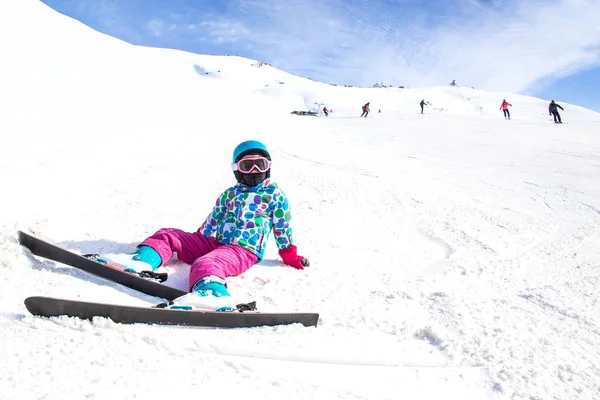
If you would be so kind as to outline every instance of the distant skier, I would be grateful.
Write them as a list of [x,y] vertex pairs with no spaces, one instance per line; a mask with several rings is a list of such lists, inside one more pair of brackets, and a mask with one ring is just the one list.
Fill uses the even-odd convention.
[[420,103],[421,110],[421,114],[425,113],[424,112],[424,107],[425,105],[429,105],[429,102],[425,102],[424,98]]
[[499,109],[503,111],[505,119],[511,120],[510,119],[510,113],[508,107],[513,105],[509,103],[504,99],[503,100]]
[[322,110],[326,117],[327,115],[328,117],[329,111],[326,107],[325,107],[324,106],[323,110]]
[[552,115],[555,123],[562,123],[562,122],[558,109],[559,107],[561,110],[565,110],[562,107],[553,100],[552,100],[549,105],[549,115]]
[[455,80],[453,80],[450,84],[450,86],[456,86]]
[[362,112],[361,117],[365,117],[366,118],[370,110],[370,102],[368,102],[362,107],[363,113]]
[[135,271],[154,270],[171,259],[176,252],[179,260],[191,265],[189,276],[189,293],[174,300],[174,305],[219,311],[231,311],[236,305],[227,288],[225,279],[229,276],[238,275],[246,271],[262,259],[270,232],[274,233],[280,256],[285,264],[301,270],[310,265],[308,259],[299,255],[293,241],[290,209],[287,197],[275,182],[270,181],[271,155],[263,143],[251,140],[240,143],[234,150],[231,167],[238,183],[227,189],[219,196],[213,209],[199,229],[194,232],[186,232],[180,229],[168,228],[161,229],[140,243],[133,254],[106,255],[106,259]]

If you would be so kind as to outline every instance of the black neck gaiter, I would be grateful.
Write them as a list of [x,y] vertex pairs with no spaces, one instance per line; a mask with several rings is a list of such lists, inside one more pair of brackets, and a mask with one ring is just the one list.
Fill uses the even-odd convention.
[[234,171],[235,177],[238,182],[249,187],[254,187],[258,185],[264,181],[268,176],[267,172],[263,173],[259,173],[245,174],[241,173],[238,171]]

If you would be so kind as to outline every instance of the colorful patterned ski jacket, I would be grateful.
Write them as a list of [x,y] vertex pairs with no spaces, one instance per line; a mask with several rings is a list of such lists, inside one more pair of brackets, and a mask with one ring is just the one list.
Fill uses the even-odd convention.
[[235,244],[245,248],[262,260],[269,235],[273,229],[278,248],[283,249],[293,245],[290,208],[286,196],[276,183],[272,182],[267,179],[257,186],[252,188],[239,184],[229,188],[217,199],[215,207],[198,231],[204,235],[213,237],[222,244]]

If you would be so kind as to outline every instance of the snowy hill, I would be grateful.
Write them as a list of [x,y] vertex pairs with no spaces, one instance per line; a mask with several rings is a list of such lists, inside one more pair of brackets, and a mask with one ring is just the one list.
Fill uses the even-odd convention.
[[[548,100],[463,87],[397,88],[355,88],[334,86],[293,75],[245,58],[198,55],[173,50],[136,47],[99,33],[33,0],[0,2],[0,110],[0,186],[3,190],[0,217],[0,272],[5,277],[0,296],[0,391],[2,399],[57,398],[163,398],[170,395],[229,398],[317,399],[593,399],[600,393],[597,377],[600,353],[598,302],[600,235],[600,114],[562,101],[564,125],[553,124],[547,113]],[[292,326],[243,330],[216,330],[115,324],[102,318],[92,322],[63,318],[46,320],[29,315],[22,303],[26,296],[41,295],[132,305],[152,305],[160,301],[68,267],[32,256],[16,242],[17,229],[31,232],[80,253],[126,252],[162,226],[195,231],[208,215],[217,196],[235,181],[228,164],[235,144],[248,139],[263,140],[273,154],[273,177],[291,199],[298,250],[313,264],[303,272],[282,265],[272,240],[263,262],[228,282],[236,301],[256,300],[263,311],[315,311],[322,314],[317,329]],[[164,269],[172,275],[167,284],[185,288],[188,266],[173,260]],[[334,111],[328,118],[292,116],[290,111],[315,109],[322,103]],[[503,98],[512,104],[512,121],[505,121],[498,109]],[[368,118],[357,118],[367,100],[373,109]],[[422,116],[418,104],[422,98],[432,103]]]

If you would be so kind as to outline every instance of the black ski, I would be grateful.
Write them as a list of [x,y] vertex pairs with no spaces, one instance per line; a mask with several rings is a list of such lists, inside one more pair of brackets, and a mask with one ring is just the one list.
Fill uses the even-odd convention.
[[105,264],[85,257],[67,250],[23,232],[19,230],[18,235],[19,243],[26,247],[35,255],[65,264],[79,269],[149,295],[171,300],[187,294],[187,292],[159,283],[151,279],[144,278],[135,274],[128,273]]
[[237,311],[227,312],[174,310],[162,308],[150,308],[116,305],[68,300],[48,297],[29,297],[24,301],[28,311],[34,315],[46,317],[52,317],[64,315],[84,319],[91,320],[95,317],[109,318],[117,323],[129,324],[136,323],[167,325],[179,325],[224,328],[239,328],[284,325],[297,323],[307,326],[316,326],[320,315],[316,313],[263,313],[243,310],[248,309],[248,305],[239,305]]

